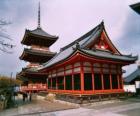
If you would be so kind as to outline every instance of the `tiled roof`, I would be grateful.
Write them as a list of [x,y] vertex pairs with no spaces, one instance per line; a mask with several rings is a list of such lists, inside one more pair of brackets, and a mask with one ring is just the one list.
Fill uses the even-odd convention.
[[36,28],[38,29],[32,30],[33,31],[28,30],[30,34],[31,33],[37,35],[46,37],[51,38],[59,38],[56,36],[51,35],[46,32],[41,28]]
[[56,53],[48,51],[45,51],[33,49],[29,49],[25,48],[24,51],[27,53],[41,56],[54,56]]
[[134,10],[139,14],[140,14],[140,2],[138,3],[136,3],[129,6]]
[[133,61],[137,60],[138,57],[136,56],[132,57],[134,56],[130,56],[122,55],[112,54],[112,53],[108,51],[98,50],[91,50],[81,49],[81,51],[89,55],[101,58],[106,59],[104,58],[109,59],[123,61],[127,61],[127,62],[129,61]]
[[140,78],[140,68],[139,66],[136,70],[126,77],[124,79],[125,82],[129,83],[139,76]]
[[24,36],[21,42],[21,43],[25,45],[29,45],[29,46],[33,44],[36,45],[47,46],[48,47],[52,45],[58,38],[58,36],[54,36],[49,34],[46,32],[41,28],[37,28],[37,29],[30,31],[32,30],[27,30],[26,28]]
[[78,39],[66,46],[62,48],[61,49],[59,53],[55,55],[52,59],[47,62],[43,64],[43,68],[49,67],[57,63],[66,59],[74,53],[74,49],[72,48],[76,48],[76,43],[78,43],[81,49],[79,50],[82,51],[84,53],[89,54],[96,57],[111,59],[117,60],[128,61],[134,61],[138,58],[136,57],[121,55],[113,54],[109,52],[97,50],[88,50],[84,48],[87,45],[101,35],[102,30],[103,32],[104,26],[103,22],[101,23],[93,29]]
[[76,42],[78,42],[81,47],[85,45],[87,43],[88,43],[89,40],[92,39],[92,41],[99,36],[100,36],[100,32],[101,33],[103,28],[103,24],[102,23],[100,24],[90,31],[83,36],[73,42],[66,46],[62,48],[61,49],[59,53],[54,56],[51,60],[46,63],[44,63],[44,67],[48,67],[56,63],[65,59],[70,56],[73,52],[73,48],[76,47]]

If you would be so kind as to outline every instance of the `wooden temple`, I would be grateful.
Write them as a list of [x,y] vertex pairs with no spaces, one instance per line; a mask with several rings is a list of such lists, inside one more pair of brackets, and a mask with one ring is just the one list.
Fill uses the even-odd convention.
[[128,55],[124,55],[120,53],[111,41],[107,34],[107,33],[104,26],[104,22],[101,22],[101,23],[78,39],[66,46],[60,49],[60,52],[54,56],[51,60],[43,64],[43,68],[42,66],[38,71],[38,72],[47,74],[47,83],[48,87],[47,91],[52,93],[59,94],[80,95],[80,96],[85,95],[109,94],[116,93],[122,93],[124,92],[123,88],[122,67],[133,63],[137,60],[137,56]]
[[[48,85],[44,87],[47,92],[58,94],[75,95],[83,96],[86,95],[90,95],[90,96],[102,94],[106,94],[108,95],[114,93],[118,94],[124,92],[123,87],[123,82],[122,73],[123,75],[122,67],[136,62],[135,61],[139,58],[137,56],[127,55],[122,55],[119,51],[114,45],[110,39],[105,29],[104,22],[102,22],[94,28],[82,36],[66,46],[60,49],[60,52],[56,54],[50,51],[49,48],[58,38],[49,34],[42,30],[40,26],[40,16],[39,18],[38,28],[32,31],[26,30],[23,39],[21,43],[31,47],[25,49],[19,59],[30,62],[31,63],[18,74],[20,78],[26,81],[28,85],[32,83],[36,84],[38,83]],[[30,90],[30,91],[34,90],[34,86],[30,89],[23,89],[26,90]],[[38,91],[41,91],[40,86],[37,86]],[[40,15],[40,9],[38,14]]]
[[21,72],[17,74],[17,77],[22,80],[23,80],[24,83],[22,87],[22,91],[31,91],[35,92],[45,90],[45,92],[47,88],[46,83],[46,78],[47,78],[46,74],[42,73],[36,72],[33,70],[41,66],[41,64],[46,62],[50,60],[56,53],[50,51],[49,47],[59,38],[57,36],[53,36],[49,34],[42,29],[40,25],[40,5],[39,3],[38,20],[38,27],[34,30],[26,30],[23,38],[21,42],[22,44],[27,46],[27,48],[25,48],[21,56],[20,55],[20,59],[25,61],[29,63],[26,68],[23,68]]

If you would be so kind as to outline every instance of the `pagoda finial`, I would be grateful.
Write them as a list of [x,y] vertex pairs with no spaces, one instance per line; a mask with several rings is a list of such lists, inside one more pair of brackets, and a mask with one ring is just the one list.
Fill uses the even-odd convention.
[[40,28],[40,3],[39,1],[38,10],[38,28]]

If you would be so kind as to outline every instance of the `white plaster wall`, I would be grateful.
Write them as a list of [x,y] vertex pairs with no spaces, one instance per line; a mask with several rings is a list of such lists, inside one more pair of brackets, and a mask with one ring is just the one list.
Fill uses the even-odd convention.
[[135,85],[124,85],[124,91],[127,92],[131,92],[136,93],[136,89]]

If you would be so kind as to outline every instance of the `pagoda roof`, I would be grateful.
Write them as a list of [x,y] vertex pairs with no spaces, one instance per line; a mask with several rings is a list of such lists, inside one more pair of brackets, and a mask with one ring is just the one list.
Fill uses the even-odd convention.
[[130,83],[138,77],[139,79],[140,77],[140,66],[138,66],[138,68],[136,70],[126,77],[124,79],[125,82]]
[[[110,43],[116,51],[115,55],[114,53],[103,50],[99,50],[95,49],[96,50],[91,50],[85,47],[87,46],[87,45],[95,40],[99,37],[100,37],[102,32],[105,30],[104,25],[104,23],[102,22],[93,29],[78,39],[66,46],[62,48],[61,49],[59,53],[54,56],[51,60],[43,64],[45,66],[41,69],[49,67],[55,64],[60,63],[60,62],[65,60],[75,53],[76,52],[84,53],[85,54],[91,56],[89,57],[94,57],[104,59],[109,59],[122,61],[129,62],[135,62],[133,61],[137,60],[137,56],[135,57],[124,55],[120,54],[120,53],[115,47],[111,41],[110,39],[109,41]],[[80,48],[79,48],[75,50],[73,49],[77,47],[77,43]]]
[[25,48],[21,56],[20,57],[21,60],[25,60],[31,62],[37,62],[42,63],[46,62],[52,58],[54,56],[55,56],[56,53],[48,51],[44,51],[32,49],[29,49]]
[[36,68],[23,68],[21,72],[17,74],[17,78],[24,80],[28,80],[28,78],[33,78],[31,77],[36,78],[45,77],[45,79],[47,75],[45,74],[47,73],[42,73],[41,71],[41,73],[36,70]]
[[140,14],[140,2],[130,5],[131,8],[139,14]]
[[48,47],[54,43],[58,38],[59,37],[55,36],[49,34],[42,29],[43,28],[38,27],[37,29],[30,31],[32,30],[27,30],[26,28],[25,33],[23,39],[21,42],[22,44],[29,45],[33,45],[31,44],[38,45],[47,46]]

